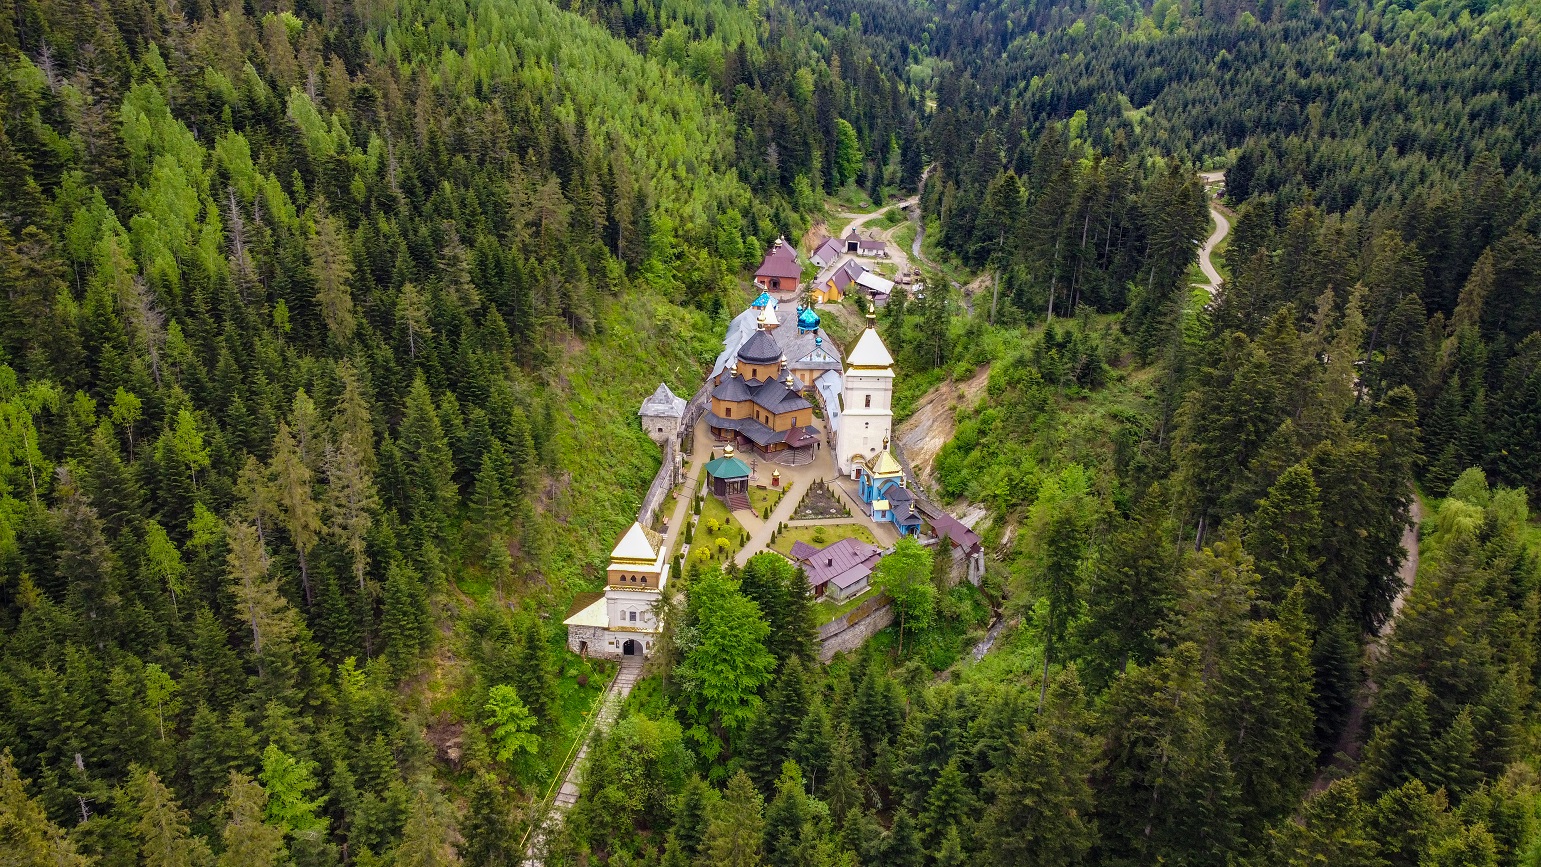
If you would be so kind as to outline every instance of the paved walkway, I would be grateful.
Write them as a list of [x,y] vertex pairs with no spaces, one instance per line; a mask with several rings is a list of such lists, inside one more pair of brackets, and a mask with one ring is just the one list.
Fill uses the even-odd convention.
[[665,536],[664,545],[666,551],[675,552],[678,540],[688,519],[691,502],[700,485],[704,465],[711,455],[710,445],[712,440],[703,418],[697,420],[692,436],[693,452],[685,457],[684,480],[680,486],[676,504],[669,518],[668,531]]
[[751,512],[738,511],[733,514],[750,534],[750,540],[736,553],[735,560],[740,566],[746,563],[750,557],[767,549],[777,527],[783,522],[789,522],[796,507],[813,482],[820,479],[829,480],[837,475],[830,449],[820,446],[812,463],[794,467],[785,467],[761,460],[753,483],[769,484],[769,472],[779,469],[783,486],[791,485],[790,491],[779,500],[768,521]]
[[[589,735],[585,741],[571,765],[539,828],[530,837],[522,867],[542,867],[542,852],[547,835],[559,828],[564,812],[577,802],[583,763],[587,755]],[[643,664],[642,656],[623,657],[619,671],[607,690],[590,733],[607,728],[615,721],[625,700],[640,676]]]

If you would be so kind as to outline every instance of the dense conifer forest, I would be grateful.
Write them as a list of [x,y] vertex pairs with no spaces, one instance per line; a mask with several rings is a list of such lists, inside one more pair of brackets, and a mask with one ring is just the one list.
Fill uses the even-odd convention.
[[[765,247],[849,206],[918,196],[925,291],[894,294],[879,322],[899,365],[901,416],[935,390],[954,395],[925,475],[940,502],[981,509],[989,566],[981,587],[948,584],[943,557],[902,541],[873,578],[900,618],[861,650],[821,665],[806,578],[777,554],[683,571],[657,654],[616,724],[592,740],[578,803],[538,853],[546,865],[1307,865],[1519,867],[1541,863],[1541,765],[1537,764],[1541,532],[1527,505],[1541,488],[1541,292],[1537,11],[1523,2],[1412,3],[597,0],[351,0],[222,4],[208,0],[0,0],[0,862],[30,865],[512,865],[612,666],[568,653],[559,618],[575,592],[593,588],[660,461],[633,413],[659,380],[693,393]],[[1197,246],[1211,227],[1201,170],[1222,170],[1232,224],[1219,294],[1195,287]],[[997,616],[1006,632],[978,661],[966,652]]]

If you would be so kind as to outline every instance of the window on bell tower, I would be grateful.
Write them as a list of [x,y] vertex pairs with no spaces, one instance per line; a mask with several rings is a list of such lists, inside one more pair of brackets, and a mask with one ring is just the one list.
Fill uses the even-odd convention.
[[865,396],[865,407],[870,408],[872,404],[872,397],[870,393]]

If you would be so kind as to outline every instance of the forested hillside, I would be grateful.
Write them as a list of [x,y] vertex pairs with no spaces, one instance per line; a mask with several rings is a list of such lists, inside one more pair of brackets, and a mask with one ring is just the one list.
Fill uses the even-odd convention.
[[[619,723],[593,741],[579,802],[543,854],[545,864],[682,865],[1526,865],[1541,862],[1541,777],[1536,745],[1541,536],[1526,504],[1541,490],[1541,230],[1536,213],[1538,20],[1526,4],[894,2],[402,0],[246,4],[0,0],[0,846],[24,865],[506,865],[521,861],[531,808],[561,768],[610,669],[567,652],[553,620],[597,575],[657,467],[657,450],[635,426],[636,402],[661,380],[690,394],[767,243],[853,202],[920,193],[925,290],[890,299],[880,329],[898,362],[901,416],[936,384],[985,383],[954,405],[930,476],[944,501],[980,508],[990,565],[982,588],[948,586],[944,558],[903,541],[872,576],[899,618],[858,653],[819,665],[807,579],[776,554],[680,574],[658,651]],[[1199,170],[1224,168],[1233,223],[1220,293],[1195,289],[1194,255],[1209,225]],[[1407,531],[1422,503],[1421,562],[1409,593]],[[966,652],[996,615],[1004,637],[976,662]]]
[[[1519,3],[1476,7],[1237,5],[926,4],[853,2],[803,5],[819,29],[860,28],[869,52],[926,97],[926,244],[947,264],[915,299],[896,295],[882,316],[884,337],[901,362],[901,407],[915,406],[916,384],[986,380],[983,390],[950,406],[956,431],[934,460],[938,492],[988,509],[987,544],[998,559],[983,594],[1020,625],[978,663],[954,666],[980,602],[971,589],[947,589],[923,556],[880,576],[910,630],[824,669],[808,665],[794,581],[769,559],[727,576],[694,575],[661,689],[601,746],[567,845],[615,863],[936,864],[1530,864],[1537,858],[1541,799],[1534,759],[1538,546],[1523,487],[1536,492],[1537,392],[1533,192],[1534,20]],[[1193,252],[1208,230],[1197,169],[1227,169],[1226,204],[1237,210],[1220,294],[1194,290]],[[735,689],[704,691],[704,666],[732,656]],[[667,771],[690,752],[711,786]],[[650,779],[659,786],[628,799],[614,779]],[[946,279],[986,271],[963,297]],[[1406,535],[1421,499],[1423,537]],[[727,618],[739,641],[711,627]]]
[[634,425],[635,402],[663,377],[684,392],[694,387],[742,268],[802,220],[779,192],[753,193],[736,167],[735,124],[715,90],[548,2],[334,4],[296,7],[27,2],[0,6],[0,394],[5,419],[0,474],[0,737],[7,828],[21,828],[28,858],[69,849],[108,864],[293,863],[510,863],[519,803],[559,765],[604,672],[567,655],[540,615],[589,582],[657,467],[657,452]]

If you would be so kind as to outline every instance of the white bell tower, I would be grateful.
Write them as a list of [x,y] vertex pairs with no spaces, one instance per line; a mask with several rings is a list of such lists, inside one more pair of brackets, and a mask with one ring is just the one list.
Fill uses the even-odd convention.
[[875,307],[869,305],[866,328],[846,356],[843,381],[841,419],[837,437],[837,461],[842,474],[851,474],[858,465],[869,465],[888,446],[893,426],[892,401],[894,377],[894,360],[877,332],[875,320]]

